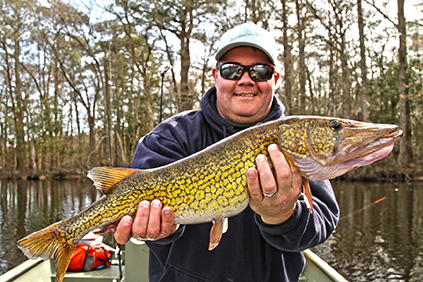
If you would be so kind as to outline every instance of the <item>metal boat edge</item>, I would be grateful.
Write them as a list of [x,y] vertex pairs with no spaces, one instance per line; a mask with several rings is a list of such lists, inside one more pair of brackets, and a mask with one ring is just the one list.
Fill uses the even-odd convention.
[[[148,248],[143,244],[135,244],[130,242],[126,244],[125,253],[125,264],[122,268],[122,278],[116,260],[113,260],[111,266],[108,268],[86,272],[67,272],[63,282],[148,282]],[[0,282],[25,282],[29,281],[46,282],[55,282],[53,262],[49,260],[44,261],[40,259],[35,260],[28,260],[19,265],[0,276]],[[304,253],[306,260],[306,266],[300,278],[300,282],[346,282],[346,279],[322,259],[310,250],[305,250]]]

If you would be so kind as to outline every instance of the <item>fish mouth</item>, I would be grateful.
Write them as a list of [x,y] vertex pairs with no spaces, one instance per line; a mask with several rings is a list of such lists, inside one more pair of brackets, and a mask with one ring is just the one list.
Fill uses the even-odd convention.
[[364,146],[360,146],[351,150],[351,148],[346,149],[351,155],[350,159],[342,163],[343,166],[351,167],[353,169],[363,166],[368,165],[374,162],[384,158],[391,153],[393,149],[395,144],[403,135],[403,131],[396,128],[374,141],[375,142],[370,142]]
[[347,150],[340,151],[328,162],[323,162],[311,157],[303,158],[290,154],[290,156],[303,173],[308,179],[317,181],[322,180],[335,178],[347,172],[372,163],[386,157],[392,151],[395,144],[403,135],[403,131],[396,128],[381,137],[375,141],[364,146],[357,147],[353,153],[345,151]]
[[354,167],[350,169],[370,164],[387,156],[392,150],[395,143],[403,136],[403,131],[399,130],[397,126],[387,125],[380,125],[344,128],[344,136],[340,138],[337,147],[330,156],[322,156],[318,154],[312,153],[313,158],[323,166]]
[[394,131],[384,137],[385,138],[398,138],[402,137],[403,133],[403,131],[401,130],[394,130]]

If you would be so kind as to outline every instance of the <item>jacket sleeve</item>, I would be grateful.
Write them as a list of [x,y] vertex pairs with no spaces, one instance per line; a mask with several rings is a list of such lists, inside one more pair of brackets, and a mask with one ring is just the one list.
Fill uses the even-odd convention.
[[309,181],[313,197],[313,213],[311,213],[307,207],[303,196],[301,196],[297,203],[297,207],[290,219],[279,225],[268,225],[262,222],[260,217],[256,214],[256,222],[260,229],[262,235],[268,243],[277,248],[284,251],[297,252],[313,247],[324,242],[335,229],[339,219],[339,209],[330,181],[326,180],[324,181]]

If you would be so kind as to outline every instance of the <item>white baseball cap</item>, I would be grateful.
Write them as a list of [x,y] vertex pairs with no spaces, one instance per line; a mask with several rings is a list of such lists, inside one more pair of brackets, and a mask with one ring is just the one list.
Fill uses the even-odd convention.
[[276,53],[277,47],[275,40],[272,34],[266,30],[260,27],[253,23],[244,23],[233,28],[224,33],[221,38],[218,51],[215,56],[216,61],[218,61],[230,50],[236,47],[240,47],[249,46],[256,48],[264,52],[269,58],[274,66],[277,61],[277,57]]

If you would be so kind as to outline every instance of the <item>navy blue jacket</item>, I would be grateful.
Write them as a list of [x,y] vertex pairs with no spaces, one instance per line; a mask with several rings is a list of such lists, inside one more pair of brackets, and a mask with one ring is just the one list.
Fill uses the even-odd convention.
[[[260,219],[249,207],[239,215],[229,218],[228,231],[223,235],[219,245],[212,251],[208,251],[209,238],[211,223],[198,224],[181,226],[175,233],[168,237],[154,242],[147,243],[150,250],[149,277],[151,282],[161,281],[178,282],[211,281],[221,282],[226,281],[256,282],[275,281],[297,281],[305,265],[305,260],[301,251],[324,242],[334,230],[338,220],[339,212],[337,203],[329,181],[310,182],[313,198],[314,213],[310,214],[302,197],[298,200],[297,208],[292,217],[282,224],[274,226],[264,224]],[[216,107],[216,90],[213,86],[201,99],[201,110],[184,112],[172,117],[159,125],[150,133],[142,138],[136,149],[132,164],[136,168],[153,168],[167,164],[188,156],[242,129],[231,126],[221,118]],[[283,116],[284,107],[275,96],[269,115],[263,121],[275,119]]]

